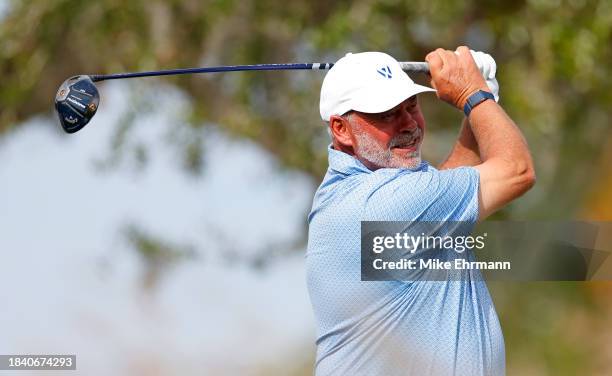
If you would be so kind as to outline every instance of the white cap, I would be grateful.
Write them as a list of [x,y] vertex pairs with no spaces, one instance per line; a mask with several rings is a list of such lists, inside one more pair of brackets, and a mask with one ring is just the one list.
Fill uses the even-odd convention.
[[365,52],[354,54],[350,53],[338,60],[327,74],[322,84],[320,100],[320,113],[323,120],[328,122],[332,115],[341,115],[351,110],[367,113],[381,113],[393,108],[412,96],[421,93],[435,90],[425,86],[415,84],[401,68],[399,62],[389,55],[379,52]]

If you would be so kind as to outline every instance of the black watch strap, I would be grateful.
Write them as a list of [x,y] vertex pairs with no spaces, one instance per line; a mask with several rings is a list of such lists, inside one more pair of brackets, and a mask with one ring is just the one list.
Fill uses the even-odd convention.
[[466,117],[469,115],[473,108],[484,101],[488,99],[495,100],[494,94],[486,91],[480,90],[475,93],[471,95],[468,98],[465,104],[463,109]]

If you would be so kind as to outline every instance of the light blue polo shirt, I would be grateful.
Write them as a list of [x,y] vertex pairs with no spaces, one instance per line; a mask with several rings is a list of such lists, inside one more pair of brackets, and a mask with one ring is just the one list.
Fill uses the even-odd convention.
[[425,162],[415,169],[382,169],[371,171],[355,158],[329,147],[329,169],[315,195],[309,219],[309,235],[306,259],[308,288],[317,326],[316,374],[320,376],[333,375],[505,375],[505,354],[503,337],[493,303],[485,283],[475,270],[466,270],[457,281],[361,281],[360,253],[361,235],[360,221],[466,221],[476,223],[478,215],[479,174],[475,168],[467,167],[439,171]]

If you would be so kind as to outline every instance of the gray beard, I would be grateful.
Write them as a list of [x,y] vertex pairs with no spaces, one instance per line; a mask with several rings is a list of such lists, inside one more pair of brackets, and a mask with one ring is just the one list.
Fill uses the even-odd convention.
[[378,168],[413,168],[418,167],[421,163],[421,154],[420,145],[418,145],[417,150],[413,152],[407,152],[404,156],[399,156],[393,153],[391,148],[405,142],[407,138],[413,138],[404,136],[397,136],[392,139],[388,148],[383,147],[367,133],[360,132],[356,132],[355,135],[357,143],[355,151],[359,156]]

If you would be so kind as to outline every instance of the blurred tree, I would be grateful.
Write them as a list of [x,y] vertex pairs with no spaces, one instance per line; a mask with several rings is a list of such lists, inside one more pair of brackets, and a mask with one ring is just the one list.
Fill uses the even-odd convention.
[[134,224],[130,224],[126,229],[124,234],[126,238],[138,252],[143,262],[144,267],[142,281],[144,290],[150,292],[159,284],[164,273],[173,266],[179,262],[197,257],[197,254],[193,247],[173,244],[169,244],[165,241],[144,231]]
[[[612,2],[591,0],[533,0],[518,2],[495,2],[486,6],[469,1],[401,1],[397,0],[341,2],[313,1],[149,1],[137,0],[126,3],[116,0],[85,2],[71,0],[12,1],[10,11],[0,26],[0,73],[3,81],[0,90],[0,130],[6,131],[28,117],[51,109],[55,90],[66,77],[83,72],[114,72],[224,64],[306,61],[334,61],[349,51],[384,50],[402,60],[422,60],[427,52],[437,47],[453,48],[461,44],[488,51],[497,58],[503,105],[525,131],[535,154],[539,180],[535,190],[505,212],[507,216],[527,215],[544,218],[569,218],[580,209],[591,186],[599,186],[597,163],[590,163],[600,154],[612,131],[608,124],[612,108],[611,78]],[[318,178],[325,171],[327,135],[321,130],[318,112],[318,92],[323,74],[312,72],[249,72],[213,75],[197,75],[163,78],[183,89],[193,98],[191,117],[182,120],[192,137],[185,137],[184,147],[185,165],[196,171],[201,167],[202,150],[190,140],[201,138],[201,127],[214,122],[234,136],[250,138],[274,154],[288,167],[300,169]],[[428,158],[441,159],[457,129],[461,114],[431,97],[422,98],[433,135],[427,139]],[[117,131],[127,138],[130,132]]]

